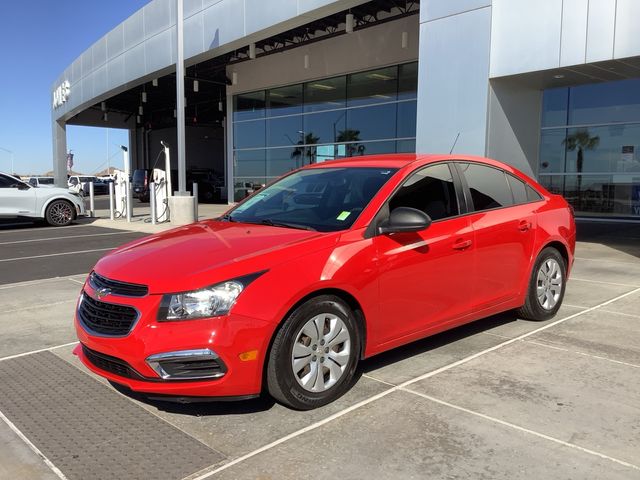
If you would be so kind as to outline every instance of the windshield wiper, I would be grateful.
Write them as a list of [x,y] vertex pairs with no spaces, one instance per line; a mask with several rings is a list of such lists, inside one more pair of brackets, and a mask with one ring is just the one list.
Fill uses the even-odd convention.
[[234,219],[233,219],[231,215],[232,214],[226,214],[221,217],[220,218],[225,221],[234,222],[238,221]]
[[274,221],[270,219],[263,219],[260,223],[264,225],[292,228],[312,231],[316,231],[316,229],[310,226],[299,224],[284,222]]

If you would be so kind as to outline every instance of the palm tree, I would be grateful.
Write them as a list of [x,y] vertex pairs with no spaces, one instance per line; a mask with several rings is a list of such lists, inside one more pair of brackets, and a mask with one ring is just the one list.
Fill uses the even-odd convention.
[[306,156],[309,164],[313,162],[315,155],[315,147],[305,147],[305,145],[310,145],[317,144],[320,138],[316,136],[311,132],[307,133],[297,143],[298,146],[294,148],[291,154],[291,158],[296,160],[296,164],[302,156]]
[[351,157],[357,153],[361,155],[364,153],[366,146],[356,143],[360,141],[359,135],[361,131],[353,129],[346,129],[339,132],[336,138],[336,142],[353,142],[346,145],[347,156]]
[[595,150],[599,144],[600,140],[599,136],[590,136],[590,135],[587,129],[580,129],[565,138],[562,143],[566,148],[566,150],[572,152],[577,150],[577,158],[576,165],[577,175],[578,205],[580,208],[582,194],[581,189],[583,165],[584,161],[584,150]]

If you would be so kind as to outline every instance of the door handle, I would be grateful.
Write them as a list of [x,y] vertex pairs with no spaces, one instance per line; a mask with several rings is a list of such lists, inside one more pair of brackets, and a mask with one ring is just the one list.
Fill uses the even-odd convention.
[[532,223],[526,220],[523,220],[519,222],[518,229],[523,232],[527,231],[531,228],[532,224]]
[[463,250],[471,246],[473,241],[469,240],[465,240],[459,239],[461,240],[457,240],[453,245],[452,248],[458,250]]

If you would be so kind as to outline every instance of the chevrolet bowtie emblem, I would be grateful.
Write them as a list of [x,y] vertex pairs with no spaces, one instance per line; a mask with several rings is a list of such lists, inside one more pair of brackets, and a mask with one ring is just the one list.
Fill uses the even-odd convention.
[[107,288],[100,288],[95,291],[98,298],[99,299],[101,299],[106,296],[111,294],[112,293],[111,289]]

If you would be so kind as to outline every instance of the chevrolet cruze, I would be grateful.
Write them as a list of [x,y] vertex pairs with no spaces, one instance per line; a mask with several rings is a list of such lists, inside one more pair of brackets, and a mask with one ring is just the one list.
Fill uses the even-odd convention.
[[363,157],[314,164],[288,174],[239,203],[220,218],[195,223],[129,243],[101,259],[90,274],[78,301],[75,325],[80,342],[75,352],[89,369],[111,381],[150,396],[178,400],[253,397],[265,392],[294,409],[313,409],[334,400],[350,388],[360,360],[413,341],[502,311],[515,310],[520,318],[544,321],[559,311],[574,256],[575,228],[572,210],[562,197],[550,194],[535,181],[510,166],[489,159],[466,156],[404,154]]

